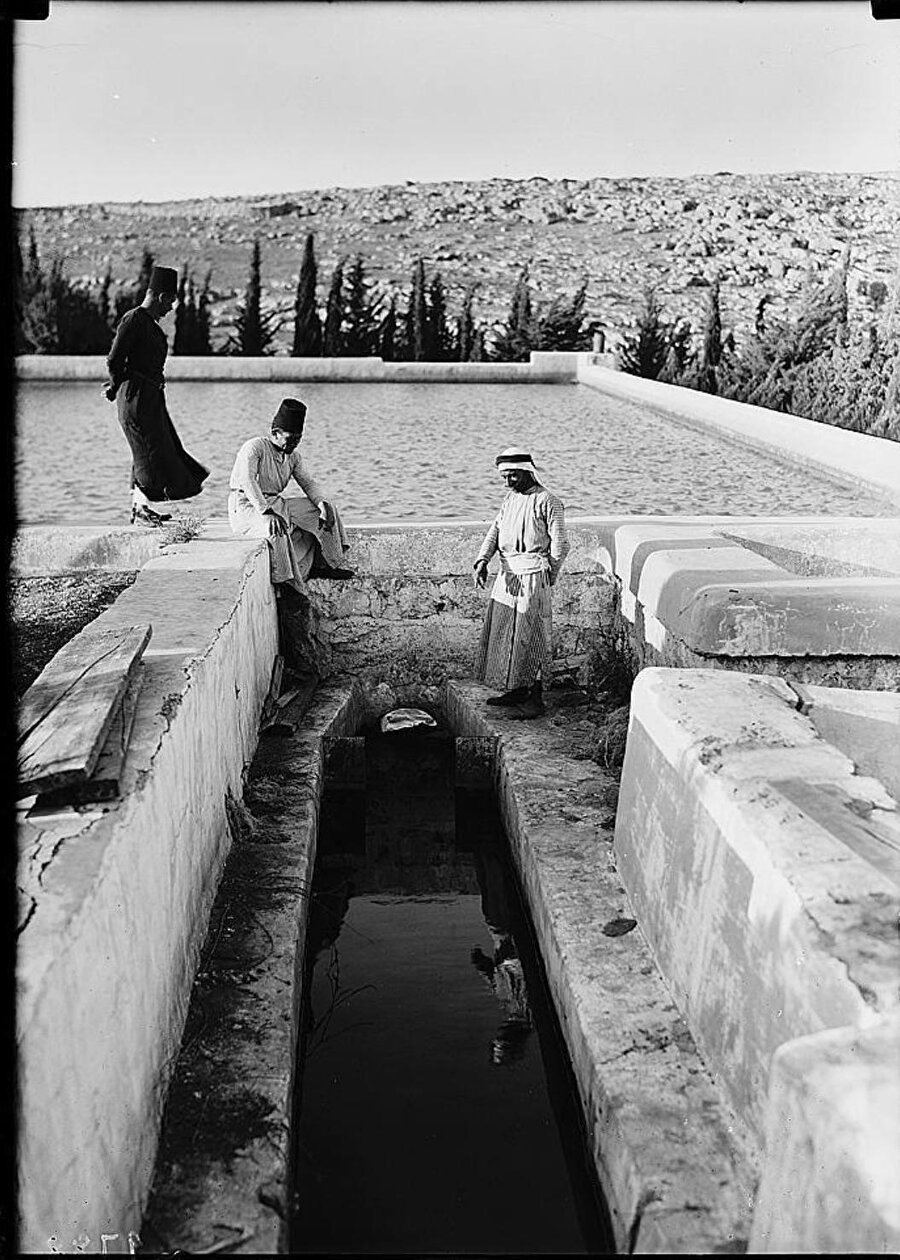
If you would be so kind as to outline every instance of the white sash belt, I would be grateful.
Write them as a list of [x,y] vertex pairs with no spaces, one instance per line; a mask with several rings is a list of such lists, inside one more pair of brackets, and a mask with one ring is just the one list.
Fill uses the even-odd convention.
[[506,553],[500,552],[500,562],[502,571],[522,575],[548,571],[550,566],[547,556],[536,552]]

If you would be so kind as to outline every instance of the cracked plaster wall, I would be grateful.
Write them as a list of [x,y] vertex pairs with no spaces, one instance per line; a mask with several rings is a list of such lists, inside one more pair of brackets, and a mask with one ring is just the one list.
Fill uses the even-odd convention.
[[155,1157],[159,1118],[169,1074],[177,1056],[188,997],[218,880],[229,844],[225,813],[226,792],[240,796],[243,772],[255,748],[258,720],[276,649],[274,607],[266,557],[257,544],[199,541],[152,562],[99,621],[110,625],[153,624],[153,634],[145,656],[145,677],[126,763],[122,797],[112,805],[28,816],[20,827],[20,884],[27,922],[19,937],[17,972],[18,989],[20,1246],[23,1251],[70,1250],[77,1239],[98,1251],[100,1235],[138,1231]]

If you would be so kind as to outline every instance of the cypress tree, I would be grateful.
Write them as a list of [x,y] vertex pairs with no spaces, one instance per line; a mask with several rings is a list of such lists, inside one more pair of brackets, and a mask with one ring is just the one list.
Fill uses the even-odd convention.
[[651,286],[644,290],[642,307],[639,315],[635,332],[624,339],[618,355],[620,369],[631,374],[654,379],[658,378],[666,362],[668,347],[667,329],[662,317],[655,291]]
[[291,354],[296,357],[320,357],[323,351],[322,327],[316,303],[317,271],[314,249],[314,238],[312,233],[307,233],[296,292],[294,333]]
[[14,331],[14,355],[30,354],[33,349],[26,331],[26,317],[25,266],[19,239],[16,235],[13,240],[13,309]]
[[547,311],[536,320],[536,328],[532,340],[534,349],[553,351],[588,349],[588,335],[583,328],[587,286],[587,280],[584,278],[573,296],[559,295],[553,299]]
[[261,260],[259,240],[255,239],[253,244],[249,279],[244,298],[235,320],[235,330],[227,343],[226,352],[235,355],[250,357],[262,356],[269,353],[269,348],[281,323],[278,312],[263,314],[261,304]]
[[188,275],[187,263],[183,263],[177,293],[177,301],[172,349],[173,355],[186,355],[191,353],[190,344],[190,314],[187,303]]
[[500,327],[495,338],[495,357],[503,361],[526,361],[533,347],[536,329],[532,303],[528,264],[520,271],[512,297],[510,311],[505,324]]
[[394,361],[397,356],[397,328],[396,299],[395,295],[391,294],[387,310],[380,324],[378,332],[378,353],[382,360],[386,362]]
[[457,323],[455,343],[455,358],[459,361],[471,361],[475,337],[474,317],[473,313],[474,295],[477,285],[471,285],[465,290],[461,311]]
[[684,318],[677,318],[669,332],[665,362],[657,379],[665,383],[678,384],[691,387],[689,376],[692,360],[692,351],[693,331],[690,322]]
[[344,260],[340,260],[335,267],[332,276],[327,300],[323,344],[323,356],[328,357],[341,356],[343,349],[344,289]]
[[195,338],[192,353],[199,356],[206,356],[212,354],[209,309],[211,270],[208,270],[198,297],[197,306]]
[[406,358],[416,361],[426,361],[428,356],[428,315],[426,297],[425,273],[423,260],[419,257],[414,264],[406,320]]
[[447,324],[447,312],[446,297],[442,279],[439,272],[433,276],[429,286],[426,322],[426,349],[428,361],[444,362],[450,358],[450,340]]
[[704,323],[699,368],[699,377],[695,387],[713,394],[718,392],[717,370],[723,354],[721,312],[720,305],[720,281],[717,275],[707,294],[707,306]]
[[348,275],[343,352],[348,355],[359,356],[367,356],[373,354],[377,345],[379,325],[371,300],[362,257],[356,256]]
[[142,302],[147,290],[154,262],[153,253],[145,246],[142,251],[141,263],[137,279],[134,283],[118,293],[115,300],[115,319],[116,325],[128,310],[132,309]]
[[111,299],[112,276],[109,264],[102,280],[98,302],[98,309],[100,317],[105,327],[112,333],[111,320]]

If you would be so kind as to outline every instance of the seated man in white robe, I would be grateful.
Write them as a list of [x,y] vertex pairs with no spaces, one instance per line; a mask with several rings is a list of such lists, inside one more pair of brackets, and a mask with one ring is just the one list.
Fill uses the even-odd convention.
[[476,678],[502,691],[501,695],[487,698],[487,705],[509,706],[511,718],[538,718],[544,711],[542,684],[551,662],[551,592],[569,550],[563,503],[537,480],[537,470],[529,453],[521,448],[511,448],[499,454],[495,464],[509,489],[474,561],[476,587],[485,587],[490,559],[496,554],[500,563],[486,614],[475,672]]
[[[342,579],[353,577],[352,571],[343,567],[344,554],[349,548],[339,513],[305,469],[297,448],[303,432],[307,408],[303,402],[284,398],[272,422],[270,435],[251,438],[239,449],[230,478],[229,519],[234,534],[268,538],[271,560],[271,578],[277,590],[283,583],[303,593],[307,577]],[[283,494],[292,478],[304,494],[300,495]]]

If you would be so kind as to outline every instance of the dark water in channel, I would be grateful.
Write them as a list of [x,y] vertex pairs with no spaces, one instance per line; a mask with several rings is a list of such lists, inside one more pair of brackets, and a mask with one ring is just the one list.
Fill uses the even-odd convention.
[[522,907],[492,795],[453,787],[453,739],[443,732],[372,735],[366,741],[366,791],[329,791],[324,801],[307,945],[307,967],[312,973],[302,1038],[294,1155],[296,1198],[291,1240],[292,1252],[449,1254],[612,1253],[610,1234],[585,1145],[575,1088]]

